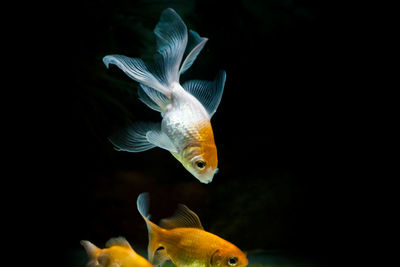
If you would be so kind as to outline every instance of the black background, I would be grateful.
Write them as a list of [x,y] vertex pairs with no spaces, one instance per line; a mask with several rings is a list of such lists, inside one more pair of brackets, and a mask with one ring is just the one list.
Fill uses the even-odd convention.
[[[332,262],[338,246],[344,246],[343,229],[347,228],[344,197],[350,182],[348,167],[351,163],[352,148],[344,145],[353,120],[346,117],[348,92],[342,88],[341,79],[348,74],[345,66],[339,67],[346,38],[337,32],[343,18],[331,16],[334,6],[310,0],[298,1],[118,1],[67,2],[49,6],[51,12],[40,12],[30,15],[41,22],[31,27],[26,42],[32,49],[27,61],[40,85],[33,105],[42,111],[26,122],[34,133],[35,148],[18,158],[32,163],[32,169],[39,172],[35,179],[28,168],[24,189],[19,193],[28,199],[17,212],[24,214],[22,221],[29,221],[36,240],[57,245],[59,261],[74,265],[74,252],[82,250],[79,241],[86,238],[101,247],[109,238],[122,235],[137,249],[147,246],[147,232],[143,221],[136,209],[136,198],[140,192],[150,192],[152,217],[155,222],[172,214],[177,203],[184,203],[197,213],[206,229],[232,242],[247,252],[258,249],[291,251],[325,262]],[[155,50],[153,30],[163,9],[173,7],[189,27],[210,39],[194,64],[181,78],[181,82],[192,79],[212,80],[220,68],[227,71],[227,79],[221,104],[212,121],[219,159],[219,171],[210,185],[199,184],[167,151],[156,149],[137,154],[115,151],[106,138],[125,123],[140,120],[160,121],[160,115],[149,109],[137,99],[137,84],[113,66],[108,71],[101,60],[106,55],[115,53],[149,60]]]

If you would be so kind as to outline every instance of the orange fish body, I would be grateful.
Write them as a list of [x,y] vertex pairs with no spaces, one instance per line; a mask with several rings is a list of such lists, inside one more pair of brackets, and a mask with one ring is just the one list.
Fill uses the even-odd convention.
[[184,205],[180,205],[175,215],[170,218],[161,220],[159,227],[147,218],[148,198],[148,194],[141,194],[138,198],[138,210],[145,220],[149,231],[149,241],[148,250],[149,260],[153,265],[157,265],[161,264],[167,260],[171,260],[176,266],[217,267],[221,266],[232,267],[242,267],[247,266],[248,262],[246,255],[238,248],[233,244],[215,235],[204,230],[197,215]]
[[146,259],[138,254],[134,251],[126,240],[122,236],[117,238],[113,238],[108,241],[105,248],[101,249],[97,247],[89,241],[82,240],[81,243],[84,247],[87,252],[90,259],[87,265],[89,267],[153,267]]
[[[174,228],[176,229],[166,230],[159,238],[159,242],[158,246],[165,247],[166,253],[174,264],[178,266],[246,266],[248,262],[243,253],[234,245],[216,235],[197,228]],[[239,255],[241,263],[241,265],[229,265],[229,259],[235,257],[235,255]]]

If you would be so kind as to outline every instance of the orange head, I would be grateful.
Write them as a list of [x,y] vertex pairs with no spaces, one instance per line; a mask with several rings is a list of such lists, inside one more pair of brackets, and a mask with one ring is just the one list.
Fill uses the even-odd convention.
[[248,265],[248,260],[245,253],[244,253],[238,248],[232,244],[229,244],[229,246],[219,248],[211,255],[210,264],[210,266],[215,267],[244,267]]
[[214,141],[214,137],[211,125],[209,122],[200,127],[193,141],[194,142],[189,142],[187,146],[183,150],[182,159],[180,160],[184,167],[202,183],[208,183],[212,181],[214,175],[218,170],[217,165],[218,167],[217,149]]

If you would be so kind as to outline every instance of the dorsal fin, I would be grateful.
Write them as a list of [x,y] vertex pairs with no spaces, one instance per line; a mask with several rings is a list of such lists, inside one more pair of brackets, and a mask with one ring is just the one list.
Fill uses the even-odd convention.
[[179,228],[183,227],[184,228],[196,228],[203,229],[203,227],[200,220],[198,216],[186,206],[182,204],[179,204],[177,209],[172,217],[167,218],[160,221],[160,227],[167,229]]
[[118,246],[125,247],[131,249],[133,249],[132,248],[129,243],[125,238],[120,236],[121,237],[116,237],[109,239],[106,243],[106,247],[110,248],[110,247],[114,246]]

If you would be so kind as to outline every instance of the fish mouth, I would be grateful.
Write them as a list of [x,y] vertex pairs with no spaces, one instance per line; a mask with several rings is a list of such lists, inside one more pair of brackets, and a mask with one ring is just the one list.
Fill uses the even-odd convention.
[[215,173],[213,172],[209,173],[211,172],[200,174],[202,173],[197,173],[197,172],[191,169],[187,168],[192,175],[198,180],[202,183],[207,184],[211,182],[212,182]]
[[213,180],[213,177],[206,179],[202,179],[198,178],[198,179],[201,183],[208,184]]

